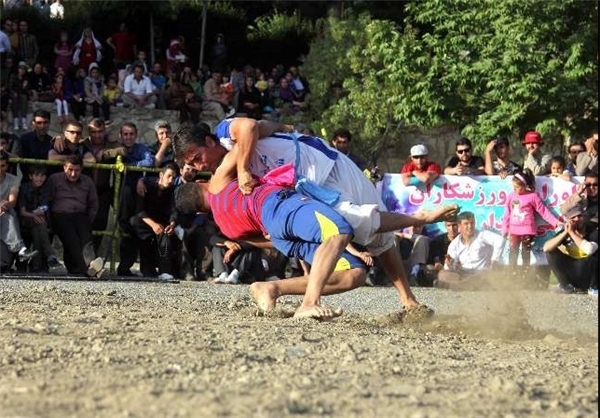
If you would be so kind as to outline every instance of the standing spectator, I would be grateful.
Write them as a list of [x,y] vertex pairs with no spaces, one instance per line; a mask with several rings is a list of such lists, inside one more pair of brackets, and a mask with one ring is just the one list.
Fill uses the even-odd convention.
[[27,115],[29,104],[29,93],[28,66],[23,60],[18,66],[17,71],[10,75],[8,82],[8,89],[11,100],[12,113],[14,122],[13,127],[14,131],[21,129],[25,130],[27,126]]
[[70,67],[67,72],[65,82],[65,97],[69,105],[75,119],[76,120],[81,121],[84,117],[86,113],[85,88],[85,79],[87,75],[86,70],[82,69],[83,68]]
[[[8,154],[9,158],[13,157],[17,157],[19,156],[12,151],[15,149],[15,143],[18,143],[19,138],[16,134],[2,131],[4,132],[0,132],[0,150]],[[17,175],[17,163],[9,163],[7,172],[14,175]]]
[[345,155],[362,171],[368,168],[367,162],[360,156],[351,152],[350,149],[350,143],[352,139],[352,135],[349,130],[344,128],[340,128],[333,132],[332,139],[332,146],[336,149],[341,153]]
[[157,98],[154,92],[153,84],[147,76],[143,75],[144,71],[143,65],[138,64],[133,65],[133,73],[126,77],[124,83],[124,94],[122,95],[122,99],[125,105],[140,108],[155,109]]
[[[119,224],[123,231],[129,234],[129,237],[122,237],[119,244],[120,254],[120,262],[117,271],[118,276],[133,276],[131,268],[135,262],[139,248],[139,242],[136,238],[130,224],[130,218],[137,213],[135,205],[135,191],[137,182],[142,176],[142,172],[132,171],[126,173],[121,188],[118,218],[119,218]],[[121,126],[119,134],[121,143],[123,147],[122,159],[125,165],[140,167],[154,167],[155,162],[155,158],[148,146],[142,143],[138,143],[138,133],[137,126],[130,122],[126,122]]]
[[54,78],[54,82],[51,87],[52,93],[54,94],[55,100],[54,100],[57,112],[58,119],[58,123],[61,124],[69,119],[69,110],[68,103],[66,99],[66,87],[64,83],[64,76],[59,73]]
[[50,18],[55,19],[60,19],[60,20],[64,19],[64,5],[62,4],[62,0],[54,0],[49,9],[49,14]]
[[[118,141],[109,141],[109,136],[106,130],[106,126],[103,119],[99,118],[92,118],[88,124],[89,137],[85,139],[83,143],[89,150],[97,162],[104,164],[114,164],[117,156],[124,154],[124,149]],[[114,198],[114,191],[112,185],[112,170],[97,168],[92,168],[89,174],[95,184],[99,203],[99,210],[92,224],[93,231],[104,231],[107,229],[110,207]],[[95,253],[99,254],[100,249],[103,239],[103,235],[94,235],[92,240]]]
[[490,271],[501,258],[504,247],[504,239],[500,235],[488,230],[477,231],[473,212],[463,212],[457,215],[459,235],[449,244],[443,270],[439,271],[438,276],[437,287],[455,289],[471,289],[485,286],[485,278],[489,275]]
[[55,268],[61,265],[56,256],[55,251],[52,246],[49,230],[48,214],[49,206],[49,193],[48,186],[46,182],[47,176],[47,171],[45,166],[41,165],[34,165],[29,172],[29,182],[24,183],[19,190],[18,204],[19,208],[19,215],[21,222],[21,231],[26,240],[28,236],[32,246],[38,253],[32,260],[32,271],[48,272],[48,268]]
[[140,269],[143,276],[148,277],[156,277],[156,267],[158,267],[158,278],[165,280],[173,279],[175,274],[179,274],[176,260],[180,260],[181,256],[180,250],[181,246],[178,238],[175,234],[177,215],[174,197],[174,181],[179,171],[176,163],[168,162],[161,170],[158,177],[143,177],[146,191],[143,197],[138,196],[137,214],[130,218],[130,222],[133,232],[140,242]]
[[93,278],[99,273],[103,265],[103,259],[95,257],[91,243],[92,237],[91,224],[98,210],[98,200],[95,186],[91,178],[82,173],[83,161],[79,155],[70,155],[64,160],[63,172],[52,174],[48,179],[50,194],[50,210],[53,229],[63,245],[63,258],[65,266],[69,274],[78,275],[87,275]]
[[[523,170],[520,165],[510,159],[510,144],[507,138],[503,137],[498,137],[489,142],[486,147],[484,155],[485,163],[485,174],[490,175],[497,175],[502,179],[506,178],[508,175],[512,175],[517,171]],[[495,159],[492,155],[492,151],[495,155]]]
[[114,51],[114,62],[115,68],[120,64],[131,64],[137,53],[137,36],[129,32],[127,25],[124,23],[120,23],[119,30],[107,38],[106,42]]
[[3,65],[5,60],[6,56],[11,53],[12,50],[9,37],[8,36],[3,30],[0,30],[0,65]]
[[577,172],[576,168],[577,160],[578,155],[583,152],[586,152],[586,148],[584,142],[574,142],[569,145],[568,150],[567,163],[566,168],[572,176],[577,176]]
[[170,40],[169,46],[166,51],[167,67],[166,69],[167,73],[167,77],[171,77],[172,73],[176,72],[180,73],[183,69],[189,60],[189,58],[181,41],[181,37]]
[[106,99],[104,93],[105,86],[103,77],[100,73],[98,63],[92,62],[89,67],[89,75],[84,79],[85,97],[85,102],[92,105],[93,118],[96,118],[100,116],[100,110],[101,108],[106,125],[110,125],[112,122],[110,119],[110,104]]
[[542,137],[537,131],[530,131],[524,136],[523,145],[527,152],[523,165],[523,168],[527,168],[531,170],[534,175],[546,175],[550,173],[549,164],[552,157],[550,154],[542,154],[541,146],[543,145]]
[[35,63],[39,55],[39,48],[37,38],[28,32],[28,22],[24,20],[19,22],[18,43],[18,47],[15,49],[17,57],[20,61],[24,61],[30,68]]
[[411,161],[403,165],[401,171],[402,179],[404,186],[413,185],[418,186],[423,185],[427,186],[435,181],[442,174],[442,168],[438,163],[428,160],[428,150],[426,146],[422,144],[412,146],[410,151],[411,157]]
[[95,37],[91,28],[85,27],[80,38],[75,45],[75,51],[73,55],[73,64],[89,72],[90,64],[95,63],[99,63],[102,59],[102,45]]
[[585,175],[591,172],[598,173],[598,133],[599,132],[595,131],[590,138],[585,140],[586,153],[581,153],[577,156],[576,169],[576,173],[578,176]]
[[56,71],[59,68],[63,69],[66,72],[71,65],[74,47],[69,41],[68,32],[64,30],[60,32],[59,40],[54,46],[54,52],[55,56],[54,67]]
[[214,68],[225,68],[227,64],[228,53],[228,49],[225,41],[223,33],[218,33],[215,38],[215,42],[212,49],[212,59],[211,66]]
[[472,154],[473,147],[471,142],[468,138],[462,137],[456,143],[455,156],[451,157],[444,169],[444,174],[451,175],[480,175],[485,174],[485,162],[483,158]]
[[515,173],[512,179],[513,191],[507,197],[504,215],[502,219],[502,235],[509,240],[509,264],[514,271],[516,269],[518,256],[520,250],[523,265],[527,269],[530,265],[530,256],[537,230],[535,219],[536,212],[555,229],[560,223],[554,214],[549,210],[535,190],[535,177],[528,168],[523,171]]
[[9,83],[10,77],[15,70],[14,63],[12,56],[7,56],[0,64],[2,69],[0,72],[0,120],[4,121],[10,104],[11,104],[10,89],[9,91],[10,86]]
[[28,86],[29,84],[30,99],[35,102],[54,102],[54,95],[52,92],[52,82],[49,76],[40,62],[36,62],[32,71],[28,74],[29,81]]
[[584,209],[578,204],[571,207],[563,207],[562,212],[567,220],[563,230],[544,243],[543,249],[546,254],[550,268],[559,282],[559,286],[555,289],[555,293],[573,293],[578,289],[584,290],[587,288],[590,295],[598,297],[598,257],[596,253],[598,249],[598,234],[597,223],[595,227],[584,219]]
[[75,155],[81,158],[83,163],[92,163],[96,162],[94,155],[91,152],[81,141],[83,130],[82,124],[78,121],[68,121],[65,125],[63,134],[65,139],[64,148],[60,152],[54,149],[49,150],[47,158],[54,161],[66,161],[69,156]]
[[[23,134],[20,138],[16,153],[20,158],[47,160],[48,153],[53,146],[53,138],[48,133],[51,116],[49,112],[45,110],[39,109],[33,113],[33,131]],[[24,181],[29,178],[28,173],[29,164],[20,163],[20,167]]]
[[37,250],[32,251],[27,248],[21,236],[18,217],[15,209],[18,200],[19,186],[19,178],[7,172],[8,168],[8,155],[5,151],[0,151],[0,239],[7,247],[11,253],[16,253],[21,261],[29,260],[37,254]]
[[160,62],[155,62],[152,67],[149,77],[154,87],[154,91],[157,97],[157,109],[167,109],[166,95],[167,83],[168,79],[164,74],[162,70],[162,66]]
[[150,149],[155,155],[155,166],[159,167],[166,162],[174,160],[171,139],[172,129],[170,124],[164,120],[158,120],[154,125],[154,130],[156,135],[157,141]]

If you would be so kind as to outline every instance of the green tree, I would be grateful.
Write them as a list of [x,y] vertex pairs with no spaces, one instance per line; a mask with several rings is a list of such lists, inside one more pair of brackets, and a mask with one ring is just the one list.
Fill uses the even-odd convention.
[[[314,126],[348,126],[362,141],[363,149],[380,150],[388,147],[398,136],[398,127],[419,127],[425,129],[448,124],[455,126],[481,148],[493,135],[504,134],[519,138],[528,130],[537,129],[547,138],[556,142],[566,136],[582,137],[597,125],[598,103],[597,64],[597,2],[563,1],[506,0],[501,2],[486,0],[458,0],[452,1],[428,0],[407,3],[407,17],[401,30],[395,22],[372,19],[365,15],[340,20],[329,18],[320,37],[314,41],[303,69],[311,81]],[[342,93],[331,99],[337,86],[342,86]]]

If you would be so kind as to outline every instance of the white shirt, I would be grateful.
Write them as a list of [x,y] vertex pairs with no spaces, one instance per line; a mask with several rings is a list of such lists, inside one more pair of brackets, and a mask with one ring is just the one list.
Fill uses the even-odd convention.
[[[462,268],[466,270],[485,270],[491,268],[491,263],[499,261],[503,253],[505,241],[503,237],[500,235],[488,230],[477,231],[471,241],[468,245],[464,242],[460,234],[449,244],[447,254],[455,260],[459,261]],[[445,265],[445,270],[449,267]]]
[[154,92],[154,86],[151,81],[147,76],[142,76],[142,79],[139,81],[135,79],[133,74],[129,74],[125,79],[124,84],[124,93],[131,93],[137,96],[143,96]]
[[56,1],[50,5],[50,18],[54,18],[63,19],[64,17],[64,6],[63,4],[58,2],[59,1]]

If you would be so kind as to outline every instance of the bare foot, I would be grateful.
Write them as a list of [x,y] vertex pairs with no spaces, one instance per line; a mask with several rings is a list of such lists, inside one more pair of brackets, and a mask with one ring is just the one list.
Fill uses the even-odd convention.
[[427,219],[427,223],[434,223],[448,220],[457,215],[460,209],[459,205],[453,204],[449,205],[445,205],[435,209],[428,213]]
[[254,282],[249,286],[249,290],[253,299],[256,303],[261,311],[266,312],[270,312],[275,308],[276,304],[276,300],[278,296],[276,288],[272,282]]
[[343,314],[343,309],[339,308],[332,310],[329,308],[323,306],[313,305],[315,306],[306,307],[300,306],[296,311],[293,318],[304,318],[327,319],[337,317]]

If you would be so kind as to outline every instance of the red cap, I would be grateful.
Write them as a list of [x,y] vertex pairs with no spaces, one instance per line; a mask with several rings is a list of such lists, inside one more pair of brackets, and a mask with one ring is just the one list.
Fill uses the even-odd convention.
[[534,143],[539,144],[543,144],[542,138],[540,134],[538,132],[534,131],[529,131],[531,132],[527,132],[524,138],[523,142],[524,146],[526,144]]

